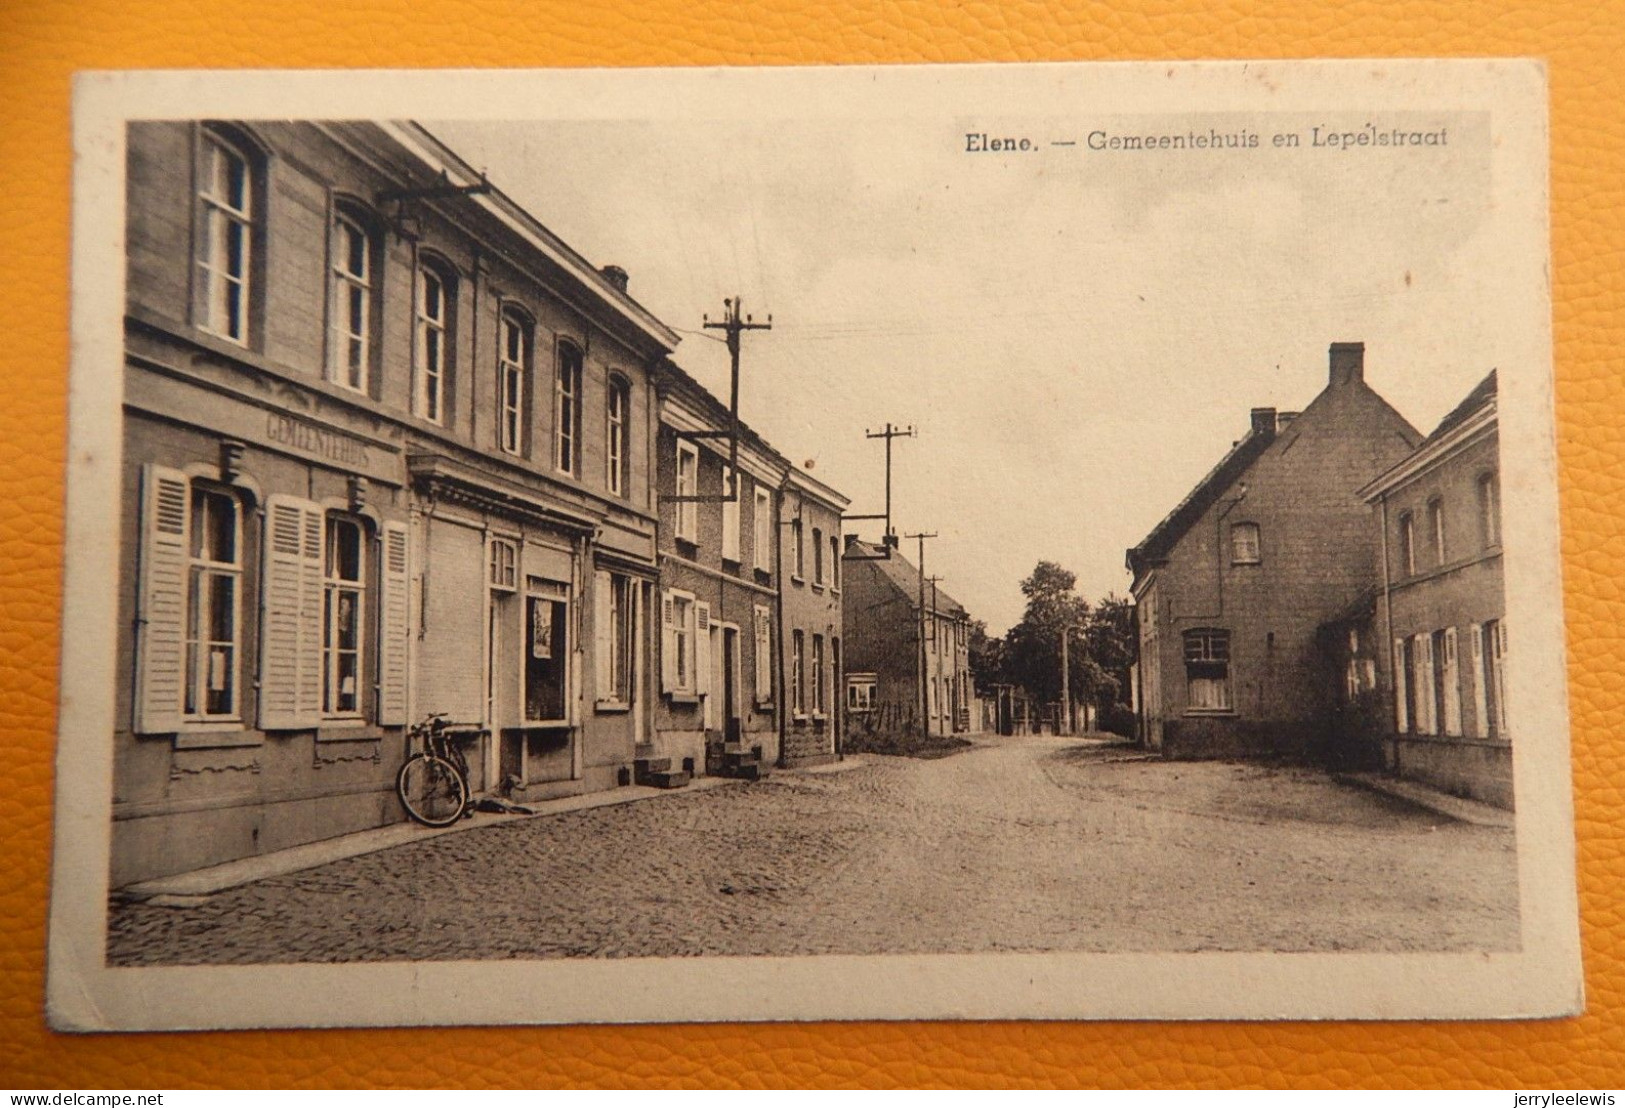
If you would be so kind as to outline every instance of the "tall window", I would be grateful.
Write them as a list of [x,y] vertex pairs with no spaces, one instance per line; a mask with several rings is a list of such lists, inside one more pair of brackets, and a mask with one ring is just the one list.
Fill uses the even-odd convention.
[[773,555],[773,536],[774,526],[771,493],[759,484],[754,491],[754,565],[757,570],[771,571]]
[[667,616],[670,677],[668,688],[678,691],[691,692],[696,689],[695,659],[694,602],[691,597],[678,594],[668,594],[669,611]]
[[815,634],[812,638],[812,671],[813,713],[822,716],[826,711],[824,641],[823,636]]
[[1415,574],[1416,570],[1414,518],[1410,512],[1405,512],[1399,516],[1399,539],[1401,563],[1405,574],[1410,575]]
[[1445,520],[1442,499],[1435,497],[1428,502],[1427,508],[1429,539],[1432,545],[1435,565],[1443,565],[1446,560]]
[[636,584],[632,578],[622,574],[600,571],[596,574],[595,597],[596,601],[595,624],[599,700],[629,705],[633,700],[634,674],[633,654],[635,639]]
[[581,440],[580,432],[582,376],[582,354],[573,344],[561,343],[558,350],[555,384],[555,464],[559,471],[573,475],[579,475]]
[[359,521],[330,514],[327,519],[324,568],[323,665],[322,714],[333,716],[358,715],[361,709],[360,688],[362,637],[364,625],[363,532]]
[[443,422],[446,378],[450,368],[449,336],[451,324],[453,288],[448,278],[438,267],[426,264],[419,267],[416,312],[414,414],[436,423]]
[[1258,523],[1244,522],[1233,524],[1231,528],[1232,564],[1258,564],[1261,560],[1260,531]]
[[205,133],[199,190],[200,220],[197,247],[199,325],[210,332],[240,344],[248,344],[253,228],[255,217],[253,169],[248,157],[218,134]]
[[1480,476],[1478,480],[1478,496],[1481,537],[1484,547],[1488,548],[1500,545],[1500,512],[1498,479],[1494,471]]
[[805,715],[804,663],[805,659],[805,649],[804,632],[798,629],[792,632],[792,648],[790,686],[792,713],[797,716]]
[[840,587],[840,540],[838,535],[833,534],[828,537],[829,549],[829,568],[831,587],[837,591]]
[[239,617],[239,600],[242,569],[240,520],[237,500],[228,493],[193,484],[191,492],[190,560],[186,618],[186,659],[184,713],[188,719],[234,718],[238,715]]
[[[680,497],[690,497],[698,495],[699,451],[691,442],[679,440],[677,444],[676,495]],[[693,500],[676,504],[676,537],[689,542],[697,542],[697,505]]]
[[812,531],[812,540],[814,563],[814,582],[819,585],[823,585],[825,581],[824,553],[822,529],[814,527]]
[[630,407],[630,386],[624,378],[612,376],[609,382],[607,402],[606,465],[606,484],[611,495],[626,496],[628,489],[629,450],[628,425]]
[[353,214],[341,210],[335,213],[330,250],[332,262],[328,358],[329,379],[346,388],[361,392],[368,391],[370,378],[373,281],[373,255],[372,240],[362,222]]
[[759,706],[771,703],[773,696],[772,647],[772,617],[769,609],[758,604],[754,609],[754,687],[755,699]]
[[561,724],[568,721],[567,693],[570,686],[570,662],[573,652],[569,634],[569,587],[565,584],[526,574],[525,583],[525,628],[524,709],[526,722]]
[[517,455],[524,453],[524,443],[526,394],[530,373],[532,343],[530,327],[525,319],[512,310],[502,313],[499,329],[498,375],[499,403],[499,446],[506,453]]
[[1195,711],[1231,711],[1230,637],[1228,630],[1202,629],[1185,632],[1184,651],[1187,676],[1189,709]]
[[802,579],[804,574],[804,536],[802,520],[796,519],[792,524],[793,568],[793,577],[798,580]]
[[738,487],[739,477],[731,468],[725,465],[722,469],[722,495],[732,497],[722,503],[722,558],[726,561],[738,563],[740,559],[740,499]]

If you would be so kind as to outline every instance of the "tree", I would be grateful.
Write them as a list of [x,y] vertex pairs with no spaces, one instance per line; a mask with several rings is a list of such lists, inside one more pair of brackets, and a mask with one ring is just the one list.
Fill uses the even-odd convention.
[[981,696],[992,696],[996,685],[1011,683],[1008,673],[1006,641],[1001,637],[991,636],[987,633],[985,621],[975,620],[970,623],[967,648],[970,668],[976,693]]
[[1022,619],[1006,635],[1007,673],[1011,679],[1040,701],[1053,702],[1061,698],[1060,654],[1062,633],[1070,635],[1068,665],[1071,696],[1077,701],[1094,700],[1111,679],[1089,652],[1087,630],[1092,612],[1089,603],[1075,593],[1076,575],[1055,563],[1041,560],[1020,586],[1028,602]]
[[1127,702],[1130,688],[1130,670],[1137,657],[1137,638],[1133,606],[1127,599],[1109,594],[1094,607],[1086,632],[1088,654],[1099,664],[1105,680],[1097,690],[1096,701],[1100,719],[1104,726],[1123,725],[1122,721],[1131,716]]

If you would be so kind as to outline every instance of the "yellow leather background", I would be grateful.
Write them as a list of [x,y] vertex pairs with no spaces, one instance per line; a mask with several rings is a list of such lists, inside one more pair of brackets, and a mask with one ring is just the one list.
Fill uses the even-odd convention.
[[[0,968],[0,1086],[70,1088],[301,1085],[962,1085],[1625,1086],[1625,860],[1621,832],[1625,814],[1625,634],[1625,471],[1614,471],[1625,442],[1625,86],[1625,3],[1311,2],[1304,0],[1143,0],[1129,4],[786,0],[629,0],[524,4],[505,0],[9,0],[0,6],[0,417]],[[146,67],[615,66],[1312,56],[1533,55],[1549,59],[1552,94],[1556,367],[1587,1013],[1577,1020],[1512,1024],[866,1024],[65,1036],[44,1029],[42,1007],[58,637],[67,337],[70,77],[76,69]]]

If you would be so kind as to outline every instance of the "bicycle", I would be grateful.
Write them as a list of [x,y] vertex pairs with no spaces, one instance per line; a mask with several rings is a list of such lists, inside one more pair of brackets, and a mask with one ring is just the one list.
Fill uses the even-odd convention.
[[421,824],[437,828],[450,826],[466,815],[471,815],[468,766],[458,741],[480,737],[487,733],[480,725],[449,723],[444,713],[433,713],[408,729],[408,739],[412,746],[420,748],[399,769],[396,784],[397,794],[409,816]]

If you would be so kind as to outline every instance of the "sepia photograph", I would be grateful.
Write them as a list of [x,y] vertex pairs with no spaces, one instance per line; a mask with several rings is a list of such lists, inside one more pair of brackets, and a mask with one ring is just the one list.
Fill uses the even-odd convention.
[[1571,1014],[1580,997],[1553,433],[1544,72],[1536,63],[1411,61],[433,74],[92,74],[77,85],[72,443],[49,1011],[59,1029],[847,1018],[1485,1018]]

